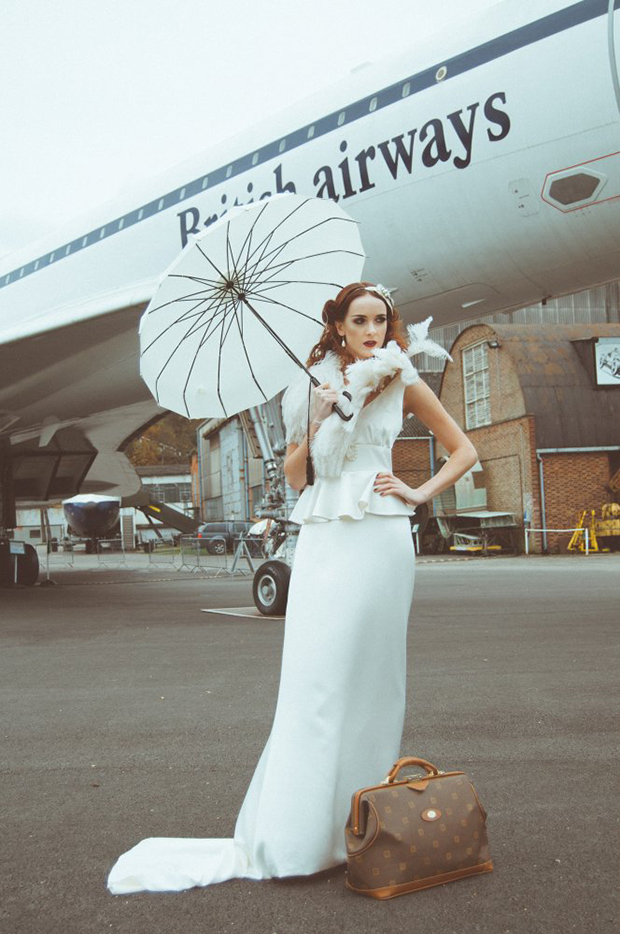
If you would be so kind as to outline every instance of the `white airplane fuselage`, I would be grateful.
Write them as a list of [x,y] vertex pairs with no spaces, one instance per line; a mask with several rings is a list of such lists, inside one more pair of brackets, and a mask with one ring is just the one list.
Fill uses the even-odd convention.
[[17,442],[69,424],[81,429],[100,452],[85,482],[129,493],[134,479],[115,451],[124,439],[158,410],[138,374],[137,320],[162,274],[185,244],[235,205],[286,192],[337,200],[359,224],[368,259],[364,276],[396,289],[395,300],[406,323],[432,314],[435,326],[525,305],[616,279],[620,276],[620,88],[613,40],[620,37],[620,13],[605,0],[503,3],[451,34],[450,28],[406,54],[354,73],[347,80],[144,184],[143,190],[97,209],[49,239],[0,261],[0,426]]

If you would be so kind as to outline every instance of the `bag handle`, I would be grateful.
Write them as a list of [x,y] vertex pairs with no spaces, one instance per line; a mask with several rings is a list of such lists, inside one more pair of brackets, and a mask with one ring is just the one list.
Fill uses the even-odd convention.
[[439,774],[439,771],[436,766],[424,759],[413,757],[403,757],[396,762],[388,774],[385,780],[385,785],[395,781],[400,770],[405,767],[412,765],[422,766],[429,774]]

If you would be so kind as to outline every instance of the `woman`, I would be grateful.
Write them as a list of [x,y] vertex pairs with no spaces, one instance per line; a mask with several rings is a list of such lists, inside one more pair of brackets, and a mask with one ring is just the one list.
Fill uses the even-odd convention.
[[[304,490],[289,518],[301,524],[289,588],[280,685],[274,723],[237,819],[233,840],[148,838],[121,857],[111,871],[107,885],[112,893],[178,890],[243,877],[255,879],[310,874],[345,862],[344,828],[353,791],[381,780],[399,755],[405,708],[406,633],[414,580],[414,553],[409,518],[419,506],[456,481],[478,459],[474,448],[412,366],[409,356],[422,351],[447,358],[447,352],[425,337],[430,319],[405,331],[387,289],[368,283],[352,283],[323,307],[324,332],[307,362],[322,384],[310,394],[304,373],[286,391],[282,405],[288,444],[283,470],[291,487]],[[413,490],[391,472],[391,449],[407,413],[417,414],[451,455],[435,476]],[[335,403],[351,417],[345,422],[332,410]],[[309,444],[313,467],[308,467]]]

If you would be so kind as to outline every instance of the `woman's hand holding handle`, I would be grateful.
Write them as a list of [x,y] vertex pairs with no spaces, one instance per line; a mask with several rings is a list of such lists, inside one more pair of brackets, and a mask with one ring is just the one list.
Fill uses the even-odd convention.
[[[313,420],[317,425],[332,413],[332,411],[336,412],[343,421],[348,421],[353,417],[353,413],[346,415],[337,404],[339,393],[338,391],[330,388],[329,383],[319,384],[318,380],[314,376],[310,375],[316,400],[319,404],[319,411],[316,412]],[[347,399],[351,400],[351,396],[345,389],[341,392]]]
[[324,383],[314,388],[313,393],[315,400],[315,413],[312,422],[319,424],[332,413],[334,406],[338,401],[339,393],[336,389],[331,389],[329,383]]

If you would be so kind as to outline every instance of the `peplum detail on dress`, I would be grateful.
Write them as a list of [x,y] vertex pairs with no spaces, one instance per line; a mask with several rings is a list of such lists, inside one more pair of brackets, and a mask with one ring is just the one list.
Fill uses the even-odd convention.
[[300,524],[346,518],[361,520],[366,513],[378,515],[413,516],[416,510],[394,494],[383,496],[374,490],[374,482],[378,472],[392,472],[392,437],[398,433],[402,419],[402,387],[391,385],[379,397],[368,405],[361,414],[358,428],[344,455],[344,467],[339,477],[316,475],[314,484],[304,489],[289,518],[293,522]]
[[317,478],[313,486],[307,487],[296,504],[290,516],[290,521],[301,524],[311,522],[327,521],[340,518],[363,519],[366,513],[378,515],[414,515],[415,509],[406,504],[398,497],[391,495],[382,496],[374,490],[374,482],[377,471],[344,471],[339,478]]

